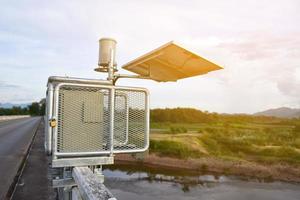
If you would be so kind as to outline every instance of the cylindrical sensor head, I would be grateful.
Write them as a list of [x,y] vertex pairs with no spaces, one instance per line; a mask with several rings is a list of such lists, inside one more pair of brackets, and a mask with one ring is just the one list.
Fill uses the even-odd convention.
[[101,38],[99,41],[99,55],[98,66],[100,66],[96,68],[95,71],[104,72],[108,72],[108,69],[111,61],[113,63],[112,67],[113,66],[114,71],[117,71],[116,65],[117,66],[115,58],[116,52],[116,40],[115,40],[111,38]]

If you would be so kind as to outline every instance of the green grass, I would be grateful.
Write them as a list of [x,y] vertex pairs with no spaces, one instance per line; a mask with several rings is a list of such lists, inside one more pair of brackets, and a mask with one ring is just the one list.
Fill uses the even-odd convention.
[[150,128],[153,129],[162,129],[169,130],[171,126],[172,127],[185,127],[189,129],[190,130],[195,130],[195,131],[199,129],[200,128],[204,127],[208,127],[212,125],[204,123],[167,123],[169,122],[161,123],[154,122],[150,124]]
[[[300,164],[300,128],[299,121],[295,123],[280,124],[264,123],[221,123],[215,124],[195,123],[191,124],[183,123],[178,124],[166,123],[155,123],[150,127],[161,130],[159,132],[151,134],[151,140],[150,151],[162,154],[168,156],[173,156],[181,158],[192,158],[204,156],[210,156],[224,159],[243,160],[271,163],[279,162],[295,164]],[[171,129],[172,134],[171,136],[167,136]],[[184,131],[180,131],[181,127],[184,127]]]
[[176,134],[177,133],[187,133],[187,128],[183,127],[170,127],[170,133]]
[[184,158],[197,157],[201,156],[201,152],[197,150],[190,148],[186,145],[183,143],[175,141],[162,140],[162,141],[155,140],[151,140],[150,143],[150,152],[154,152],[164,156],[176,157],[184,159]]

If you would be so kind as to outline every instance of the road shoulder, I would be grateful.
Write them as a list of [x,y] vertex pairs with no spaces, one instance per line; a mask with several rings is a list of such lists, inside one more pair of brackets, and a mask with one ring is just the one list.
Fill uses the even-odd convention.
[[51,178],[48,165],[49,166],[50,162],[48,158],[45,153],[43,144],[44,138],[44,124],[43,119],[39,126],[30,152],[22,174],[20,178],[15,191],[13,195],[13,200],[17,200],[21,199],[24,200],[45,199],[51,200],[56,198],[53,188],[51,186]]

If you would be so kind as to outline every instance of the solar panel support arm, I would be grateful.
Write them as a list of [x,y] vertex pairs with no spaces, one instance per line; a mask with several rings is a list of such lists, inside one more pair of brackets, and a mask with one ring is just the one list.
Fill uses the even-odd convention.
[[151,79],[151,77],[147,76],[136,75],[122,74],[115,74],[114,77],[114,79],[113,83],[115,84],[118,79],[123,78],[127,78],[142,79]]

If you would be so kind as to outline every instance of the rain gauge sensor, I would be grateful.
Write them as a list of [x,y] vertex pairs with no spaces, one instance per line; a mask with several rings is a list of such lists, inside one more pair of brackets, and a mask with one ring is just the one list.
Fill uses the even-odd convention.
[[223,68],[180,46],[174,42],[170,42],[154,50],[123,65],[122,68],[134,73],[136,75],[118,74],[116,58],[116,40],[109,38],[103,38],[99,40],[99,56],[98,65],[95,71],[107,74],[107,80],[91,79],[51,76],[48,80],[47,89],[45,127],[45,147],[47,154],[51,156],[51,167],[60,171],[53,182],[53,187],[59,187],[66,186],[68,177],[72,177],[73,168],[77,167],[90,166],[90,168],[101,173],[101,165],[114,164],[114,155],[121,153],[137,153],[146,151],[149,146],[149,93],[146,88],[134,87],[116,86],[117,79],[124,78],[149,79],[159,82],[167,82],[205,74],[211,71],[222,69]]

